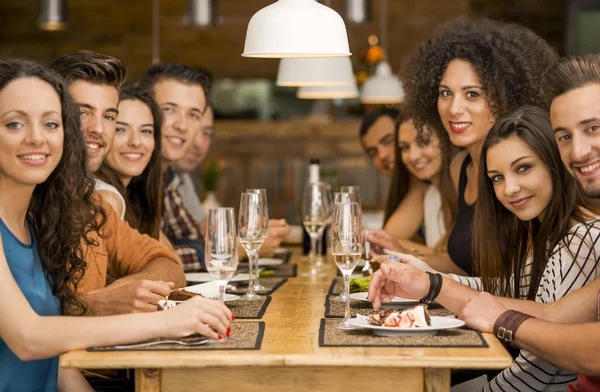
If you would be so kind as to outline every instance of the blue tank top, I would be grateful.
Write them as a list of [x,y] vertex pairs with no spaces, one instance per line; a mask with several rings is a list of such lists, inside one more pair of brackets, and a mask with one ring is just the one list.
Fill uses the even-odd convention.
[[[61,314],[59,301],[52,293],[52,289],[45,275],[38,252],[37,240],[34,235],[31,225],[28,226],[32,245],[23,244],[8,228],[0,218],[0,231],[9,268],[16,282],[32,308],[39,316],[56,316]],[[0,337],[0,391],[14,392],[26,391],[55,392],[57,388],[58,364],[58,357],[41,360],[25,361],[20,360],[7,346]]]

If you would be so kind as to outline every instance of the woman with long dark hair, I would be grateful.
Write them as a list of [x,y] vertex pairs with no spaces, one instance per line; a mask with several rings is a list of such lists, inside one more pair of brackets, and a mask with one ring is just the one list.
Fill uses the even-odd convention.
[[[458,209],[454,225],[448,237],[448,255],[424,255],[425,261],[437,270],[473,276],[472,225],[477,197],[479,162],[482,143],[496,120],[525,105],[541,105],[543,101],[540,91],[541,74],[557,58],[557,54],[545,41],[530,30],[522,26],[483,19],[475,21],[461,18],[441,26],[431,37],[422,42],[409,56],[405,68],[405,82],[406,102],[418,130],[430,129],[437,135],[444,150],[449,151],[454,147],[464,149],[456,154],[450,164],[450,174],[458,196]],[[408,252],[385,236],[370,235],[369,239],[375,244],[374,251],[383,248]]]
[[34,62],[22,60],[0,60],[0,297],[4,299],[0,319],[0,390],[71,391],[90,390],[77,369],[58,369],[58,355],[69,350],[139,341],[164,336],[185,336],[196,332],[218,339],[212,328],[226,336],[231,316],[230,311],[216,301],[196,298],[170,311],[107,317],[67,317],[62,314],[85,313],[86,305],[75,294],[86,269],[82,241],[93,246],[93,236],[104,224],[107,214],[92,201],[93,181],[87,165],[86,150],[76,108],[64,80],[55,73]]
[[97,175],[97,177],[109,184],[115,186],[123,196],[126,202],[125,219],[131,227],[158,240],[162,210],[161,139],[161,130],[162,118],[160,108],[146,91],[134,86],[127,86],[121,91],[117,121],[116,131],[112,147]]
[[[424,298],[430,295],[430,290],[441,290],[436,301],[457,314],[469,299],[483,289],[499,296],[500,301],[514,309],[522,309],[514,299],[525,299],[542,303],[553,302],[599,277],[598,260],[600,253],[600,209],[597,202],[587,196],[562,162],[547,112],[535,107],[524,107],[498,121],[487,136],[481,148],[481,162],[478,175],[479,185],[473,231],[473,247],[476,263],[475,270],[482,278],[464,277],[453,275],[434,285],[430,285],[429,274],[436,274],[423,262],[411,255],[398,254],[401,263],[386,265],[372,280],[369,296],[376,307],[391,294],[412,298]],[[490,390],[514,390],[525,391],[554,390],[555,386],[566,391],[566,385],[577,378],[574,373],[558,368],[522,350],[512,367],[499,374],[488,386]],[[416,269],[427,270],[428,274]]]
[[[446,162],[449,158],[440,147],[439,140],[435,134],[429,133],[427,137],[419,138],[411,117],[405,108],[402,106],[396,119],[397,126],[394,134],[395,162],[385,213],[386,218],[384,230],[404,246],[428,253],[437,252],[445,252],[447,232],[452,226],[456,212],[456,193],[451,181]],[[408,240],[418,234],[421,235],[425,245]]]

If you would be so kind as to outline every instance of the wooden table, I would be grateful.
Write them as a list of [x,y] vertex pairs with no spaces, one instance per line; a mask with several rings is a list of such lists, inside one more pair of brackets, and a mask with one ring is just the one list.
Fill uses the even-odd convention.
[[[318,347],[318,335],[320,320],[324,315],[324,303],[330,283],[336,272],[335,266],[331,263],[326,276],[316,278],[300,277],[291,279],[276,291],[263,318],[266,324],[261,350],[245,351],[98,352],[74,351],[60,356],[60,366],[70,368],[135,368],[136,391],[162,391],[177,392],[201,390],[205,392],[242,391],[272,392],[279,391],[363,391],[377,388],[377,392],[394,391],[450,391],[450,369],[501,369],[510,366],[513,359],[493,335],[483,334],[489,348],[464,348]],[[299,261],[299,275],[308,268],[296,254],[292,261]]]

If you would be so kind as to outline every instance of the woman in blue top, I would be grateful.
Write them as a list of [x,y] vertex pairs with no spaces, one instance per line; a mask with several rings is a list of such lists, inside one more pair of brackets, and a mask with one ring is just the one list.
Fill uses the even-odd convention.
[[93,346],[111,345],[144,340],[161,336],[176,337],[199,333],[215,338],[227,334],[232,313],[217,301],[195,298],[174,309],[164,312],[106,317],[56,317],[68,313],[85,314],[85,304],[74,294],[86,267],[82,253],[81,240],[90,241],[88,233],[99,230],[104,220],[104,213],[91,199],[93,187],[86,163],[85,148],[77,111],[65,83],[58,75],[34,62],[19,60],[0,61],[0,297],[2,301],[0,317],[0,391],[83,391],[91,389],[77,369],[58,369],[57,355],[65,351]]

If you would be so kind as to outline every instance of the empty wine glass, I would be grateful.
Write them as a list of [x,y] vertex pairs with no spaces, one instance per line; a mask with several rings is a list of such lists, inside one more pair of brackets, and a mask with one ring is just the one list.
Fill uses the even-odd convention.
[[[269,220],[267,198],[266,189],[247,189],[246,192],[251,193],[257,193],[261,199],[261,201],[263,204],[262,214],[264,221],[262,240],[257,251],[258,252],[268,234]],[[254,267],[255,275],[253,282],[255,292],[263,291],[267,291],[267,288],[260,283],[259,276],[259,259],[258,257],[254,259],[256,262]]]
[[[323,241],[325,240],[325,236],[327,231],[327,227],[331,224],[331,215],[333,208],[330,209],[331,212],[326,224],[322,232],[318,237],[316,251],[316,261],[315,263],[317,270],[322,268],[326,265],[324,263],[325,255],[323,249]],[[325,183],[327,191],[326,196],[329,205],[333,206],[333,200],[332,187],[330,183]]]
[[305,186],[303,198],[302,219],[304,227],[311,239],[311,246],[309,255],[310,267],[310,276],[315,276],[319,273],[316,264],[316,250],[318,238],[322,235],[325,228],[329,223],[331,216],[331,202],[330,193],[325,183],[319,182],[317,183],[309,183]]
[[362,255],[361,226],[361,212],[358,203],[335,203],[332,223],[331,238],[332,255],[336,264],[342,273],[344,280],[345,310],[343,322],[334,326],[340,329],[350,329],[354,328],[348,322],[351,317],[349,292],[350,280],[351,275]]
[[234,274],[237,268],[239,260],[237,248],[237,238],[234,212],[234,208],[213,208],[209,210],[205,243],[205,262],[208,271],[217,282],[219,287],[219,299],[223,304],[225,299],[225,290],[228,282]]
[[258,250],[264,240],[264,227],[265,223],[263,215],[264,206],[261,198],[258,193],[242,193],[241,198],[239,216],[239,239],[248,256],[249,262],[249,278],[248,291],[241,299],[252,301],[259,300],[263,298],[256,294],[254,288],[254,275],[253,270],[254,266],[258,264]]

